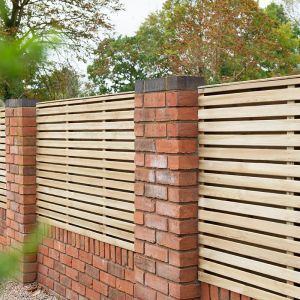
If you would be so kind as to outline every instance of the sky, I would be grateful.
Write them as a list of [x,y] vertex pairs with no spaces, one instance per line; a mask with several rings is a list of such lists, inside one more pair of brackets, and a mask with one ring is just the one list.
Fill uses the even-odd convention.
[[[117,35],[133,35],[137,30],[141,24],[150,13],[160,9],[165,1],[166,0],[122,0],[125,10],[114,15],[111,19],[112,22],[115,26],[115,31]],[[272,0],[259,0],[261,6],[263,7],[269,4]]]

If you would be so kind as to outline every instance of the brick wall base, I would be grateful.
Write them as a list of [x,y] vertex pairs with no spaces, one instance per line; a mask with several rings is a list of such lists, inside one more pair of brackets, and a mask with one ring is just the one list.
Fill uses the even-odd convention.
[[0,250],[1,252],[4,248],[6,244],[6,210],[2,208],[0,208]]
[[45,238],[39,249],[38,258],[38,282],[47,288],[52,290],[65,299],[79,300],[80,299],[103,300],[107,299],[116,300],[129,300],[133,299],[134,285],[134,279],[133,262],[134,256],[133,252],[117,247],[77,234],[57,228],[51,227],[49,236]]
[[234,292],[231,292],[228,290],[211,285],[202,282],[201,287],[201,300],[255,300],[253,299],[239,294]]

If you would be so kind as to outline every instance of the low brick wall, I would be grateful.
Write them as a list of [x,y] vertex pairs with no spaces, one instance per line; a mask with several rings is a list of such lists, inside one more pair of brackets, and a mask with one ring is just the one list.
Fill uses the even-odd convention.
[[51,289],[61,297],[69,299],[85,299],[98,300],[96,299],[128,300],[133,299],[134,285],[134,279],[133,262],[134,256],[133,252],[117,247],[77,234],[59,228],[51,227],[49,236],[45,238],[39,250],[38,257],[38,282],[47,288]]

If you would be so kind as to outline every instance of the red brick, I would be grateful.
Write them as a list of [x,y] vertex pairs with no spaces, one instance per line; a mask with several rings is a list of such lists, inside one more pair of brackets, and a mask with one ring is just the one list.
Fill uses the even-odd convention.
[[[187,154],[191,153],[195,153],[197,150],[197,142],[195,139],[181,140],[173,139],[166,140],[168,139],[160,139],[156,140],[156,148],[158,153],[168,153],[172,154],[181,153],[187,153]],[[143,151],[145,150],[140,150]]]
[[86,251],[79,250],[79,259],[84,262],[88,264],[92,264],[92,254],[90,253],[84,252]]
[[181,283],[186,282],[190,282],[196,280],[198,275],[197,274],[197,267],[183,268],[183,269],[166,264],[161,262],[157,262],[156,269],[156,274],[162,277],[175,282]]
[[134,248],[136,253],[144,254],[142,253],[144,253],[145,242],[141,240],[135,239],[134,242]]
[[60,262],[59,261],[55,261],[54,265],[54,269],[57,271],[62,274],[66,274],[65,273],[66,266]]
[[206,300],[206,299],[210,300],[210,298],[209,285],[206,283],[201,283],[200,292],[201,290],[201,299]]
[[145,165],[146,167],[153,168],[167,168],[168,163],[167,156],[163,155],[158,155],[152,154],[154,155],[148,154],[146,156]]
[[108,264],[106,260],[102,258],[97,256],[93,256],[93,266],[101,270],[106,272],[108,268]]
[[165,200],[167,200],[168,194],[167,187],[165,186],[149,184],[146,184],[145,187],[145,196],[149,197],[150,198],[155,198]]
[[83,285],[78,282],[72,281],[72,289],[77,293],[84,296],[85,294],[85,286]]
[[156,116],[155,109],[135,109],[134,116],[135,123],[136,122],[151,121],[155,120],[155,114]]
[[156,112],[155,116],[157,121],[197,121],[198,119],[198,110],[193,107],[188,108],[184,107],[179,107],[181,108],[161,108],[156,110]]
[[155,172],[152,170],[145,169],[141,168],[136,168],[135,173],[135,179],[139,181],[150,182],[155,182]]
[[198,110],[198,92],[196,91],[172,91],[166,93],[166,102],[168,106],[177,106],[175,107],[182,106],[194,106],[196,110],[197,108]]
[[135,153],[135,165],[140,166],[144,166],[145,162],[145,154],[143,153]]
[[61,296],[65,297],[66,293],[66,288],[57,282],[54,282],[54,291]]
[[60,275],[60,283],[67,288],[71,288],[72,280],[68,277],[64,275]]
[[219,288],[215,286],[211,285],[210,286],[210,294],[211,300],[219,300]]
[[135,229],[135,238],[147,241],[154,243],[155,241],[155,231],[151,229],[140,226],[136,226]]
[[164,262],[168,262],[168,251],[167,249],[156,245],[148,244],[146,242],[145,248],[145,252],[146,256],[151,258],[159,260]]
[[72,300],[79,300],[78,294],[71,290],[72,289],[67,289],[66,292],[66,298]]
[[143,182],[135,182],[134,189],[135,187],[135,195],[139,195],[140,196],[144,195],[145,185]]
[[145,217],[145,225],[148,227],[164,231],[167,231],[168,229],[168,219],[164,217],[158,216],[160,215],[151,214],[147,214]]
[[184,170],[197,169],[198,167],[199,161],[199,157],[197,156],[168,156],[168,168],[172,170]]
[[66,267],[66,275],[72,279],[76,281],[78,281],[79,276],[79,272],[76,270],[72,268],[68,267]]
[[66,254],[75,258],[78,258],[79,254],[79,253],[78,249],[69,245],[66,245]]
[[116,288],[125,293],[131,295],[133,295],[133,291],[134,287],[133,283],[117,278],[116,281]]
[[60,256],[60,261],[64,264],[68,266],[71,266],[72,262],[72,257],[69,256],[65,254],[61,253]]
[[[251,300],[251,298],[247,296],[241,295],[241,300]],[[220,300],[222,300],[221,298]],[[227,300],[227,299],[226,298],[226,300]]]
[[126,296],[125,293],[122,292],[117,289],[109,288],[109,299],[114,300],[126,300]]
[[155,290],[165,294],[168,294],[168,281],[162,278],[150,273],[146,273],[145,276],[145,282],[146,286],[150,287]]
[[138,137],[143,137],[144,135],[144,124],[140,124],[136,123],[134,127],[135,136]]
[[101,281],[106,284],[112,287],[115,287],[116,283],[116,277],[113,276],[109,274],[102,271],[100,271],[100,281]]
[[92,288],[93,279],[89,276],[88,275],[83,273],[79,273],[79,282],[85,286],[91,288]]
[[153,290],[142,285],[138,284],[136,284],[135,287],[135,297],[139,299],[148,300],[156,300],[156,291]]
[[154,140],[152,139],[147,139],[137,138],[135,141],[135,150],[138,151],[145,152],[143,151],[151,152],[155,152],[156,150],[156,145]]
[[[199,297],[200,297],[200,288],[199,284],[191,284],[185,285],[173,283],[171,282],[169,285],[170,291],[170,295],[177,299],[195,299]],[[202,299],[205,300],[205,298]]]
[[145,197],[141,197],[137,196],[135,198],[135,207],[138,211],[139,210],[150,212],[153,212],[155,209],[155,201],[151,199]]
[[170,137],[197,137],[198,135],[198,123],[196,122],[192,122],[194,123],[176,123],[168,124],[167,127],[167,136]]
[[163,92],[158,92],[154,93],[155,92],[151,93],[145,93],[144,96],[144,107],[164,107],[166,103],[166,94]]
[[185,186],[196,185],[197,181],[197,172],[195,171],[188,172],[184,172],[165,170],[157,170],[156,173],[156,182],[160,184],[174,185],[177,186]]
[[101,295],[97,292],[94,291],[94,290],[87,288],[86,289],[86,295],[87,299],[94,300],[99,300],[101,299]]
[[94,280],[93,281],[93,289],[97,292],[105,296],[108,296],[108,285],[105,284],[101,282]]
[[84,272],[85,270],[85,263],[77,259],[73,258],[72,263],[72,267],[81,272]]
[[150,123],[145,125],[145,136],[148,137],[165,137],[167,134],[167,126],[166,124],[156,123]]
[[137,255],[136,254],[135,261],[135,266],[140,269],[146,271],[153,273],[155,273],[155,261],[154,261],[143,256]]
[[53,269],[54,265],[54,260],[50,258],[45,256],[44,258],[44,262],[43,262],[45,266],[47,266],[49,268]]
[[233,292],[231,292],[230,295],[230,300],[241,300],[240,294]]
[[99,280],[99,276],[100,272],[99,269],[94,267],[90,265],[86,265],[86,274],[93,278],[94,279]]
[[230,300],[230,292],[226,289],[220,288],[220,300]]
[[125,278],[125,271],[124,267],[121,266],[114,263],[110,261],[109,263],[108,261],[108,273],[116,277],[123,279]]
[[125,280],[126,280],[130,282],[134,283],[135,274],[134,270],[125,269]]
[[135,283],[138,283],[136,282],[143,284],[144,286],[144,281],[145,273],[144,271],[137,268],[135,268]]
[[184,219],[193,218],[197,218],[198,212],[198,205],[194,204],[179,205],[172,203],[171,203],[164,201],[158,201],[156,204],[156,212],[161,215],[167,216],[173,218]]
[[144,94],[135,94],[135,107],[143,107],[143,104]]
[[197,249],[193,251],[185,251],[187,252],[179,251],[174,251],[170,250],[169,253],[169,262],[170,264],[178,267],[182,267],[197,266],[198,264],[198,251]]
[[171,249],[184,251],[185,250],[192,250],[198,247],[197,235],[191,236],[184,236],[182,237],[174,235],[169,233],[161,232],[157,232],[157,243],[162,246],[164,246]]
[[198,220],[195,218],[191,219],[185,220],[178,220],[170,219],[168,220],[169,228],[169,232],[177,234],[194,234],[198,232]]
[[134,214],[134,220],[135,224],[143,225],[144,223],[144,214],[142,212],[138,211],[137,210]]
[[181,188],[173,187],[169,187],[168,190],[168,200],[172,202],[184,203],[185,202],[197,202],[198,200],[198,187]]

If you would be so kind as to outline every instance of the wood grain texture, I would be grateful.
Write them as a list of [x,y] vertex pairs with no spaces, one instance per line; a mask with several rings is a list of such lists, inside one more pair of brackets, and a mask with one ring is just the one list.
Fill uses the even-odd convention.
[[300,75],[289,77],[203,87],[199,92],[199,256],[199,280],[256,299],[299,299],[300,291],[300,175]]
[[37,121],[38,125],[37,144],[37,181],[38,215],[40,221],[52,225],[94,238],[126,249],[133,250],[134,236],[134,122],[134,94],[129,93],[89,98],[54,101],[39,104],[37,108]]

